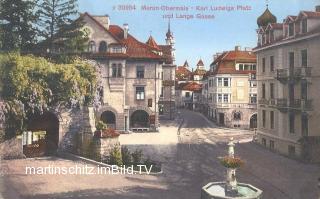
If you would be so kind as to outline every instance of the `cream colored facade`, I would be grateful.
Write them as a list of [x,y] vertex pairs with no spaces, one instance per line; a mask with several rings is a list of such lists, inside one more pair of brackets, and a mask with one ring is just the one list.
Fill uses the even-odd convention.
[[[277,42],[268,42],[259,40],[258,46],[255,50],[258,61],[258,124],[257,139],[259,143],[272,150],[295,158],[301,158],[309,161],[320,162],[320,128],[319,124],[320,112],[320,57],[320,31],[315,31],[320,29],[320,18],[309,18],[302,11],[298,17],[293,20],[288,17],[283,25],[283,29],[277,30],[281,32],[282,37]],[[302,21],[306,19],[307,25],[306,32],[302,32]],[[289,24],[294,24],[294,32],[289,35]],[[265,36],[267,32],[259,31],[259,38]]]
[[[175,70],[173,55],[174,48],[173,47],[173,37],[171,31],[166,45],[162,47],[170,47],[170,54],[165,56],[170,57],[171,62],[164,58],[164,53],[159,48],[155,49],[154,47],[136,40],[128,32],[129,29],[127,23],[121,28],[115,25],[111,25],[108,16],[92,16],[86,13],[82,16],[85,23],[85,29],[89,30],[89,34],[88,55],[90,59],[94,59],[101,69],[103,91],[102,94],[102,100],[103,104],[100,110],[96,111],[96,118],[102,120],[110,126],[121,132],[138,131],[157,131],[159,126],[159,104],[165,107],[165,111],[175,111],[174,102],[175,97],[174,88],[174,84],[164,85],[164,80],[170,83],[174,82]],[[104,47],[101,43],[105,43]]]
[[[207,112],[208,110],[207,116],[219,125],[233,128],[248,129],[252,129],[256,128],[256,123],[257,113],[256,108],[257,86],[255,73],[256,67],[255,55],[253,57],[250,51],[241,51],[238,46],[234,51],[229,51],[216,56],[216,60],[211,64],[210,75],[209,74],[206,81],[207,87],[207,92],[202,93],[207,93],[207,97],[202,97],[207,101],[208,107]],[[250,57],[250,60],[240,60],[244,57]],[[227,57],[232,54],[230,57],[236,57],[231,60]]]

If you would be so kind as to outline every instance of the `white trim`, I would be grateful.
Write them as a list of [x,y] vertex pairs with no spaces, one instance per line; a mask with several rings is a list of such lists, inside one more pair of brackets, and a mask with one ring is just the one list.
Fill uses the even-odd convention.
[[256,49],[253,50],[253,52],[257,52],[268,49],[273,47],[277,47],[278,46],[292,43],[297,42],[308,39],[315,37],[320,36],[320,32],[318,33],[317,33],[310,35],[299,38],[298,38],[291,40],[287,40],[281,41],[271,45],[263,47]]

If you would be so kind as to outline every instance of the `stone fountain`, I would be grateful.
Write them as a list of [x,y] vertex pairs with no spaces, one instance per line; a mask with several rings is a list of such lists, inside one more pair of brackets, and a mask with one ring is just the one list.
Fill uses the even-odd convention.
[[222,182],[211,182],[206,185],[202,188],[201,195],[201,199],[262,199],[262,191],[259,189],[249,184],[242,183],[238,183],[236,179],[236,169],[243,163],[240,159],[235,157],[234,142],[232,137],[228,145],[228,156],[221,159],[221,163],[227,168],[226,177],[226,181]]

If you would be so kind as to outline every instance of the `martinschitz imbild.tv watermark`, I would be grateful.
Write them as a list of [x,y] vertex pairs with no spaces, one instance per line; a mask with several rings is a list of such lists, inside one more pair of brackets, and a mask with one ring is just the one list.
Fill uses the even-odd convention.
[[149,166],[141,164],[142,165],[128,166],[122,166],[112,165],[104,167],[98,166],[96,167],[87,165],[81,166],[75,165],[77,166],[67,167],[54,166],[50,165],[45,167],[38,167],[26,166],[25,169],[25,174],[30,175],[124,175],[129,174],[127,175],[142,174],[151,174],[152,169],[153,165]]

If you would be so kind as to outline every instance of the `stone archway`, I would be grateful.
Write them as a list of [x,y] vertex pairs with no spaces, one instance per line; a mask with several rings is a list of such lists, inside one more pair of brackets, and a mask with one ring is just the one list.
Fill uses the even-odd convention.
[[59,144],[59,120],[57,116],[53,113],[49,112],[46,112],[41,115],[36,115],[30,118],[27,124],[27,131],[31,132],[28,137],[28,141],[24,147],[24,152],[27,157],[32,157],[46,155],[52,155],[56,154]]
[[130,121],[130,127],[133,128],[149,128],[150,126],[149,116],[148,112],[147,112],[143,110],[136,110],[131,114]]
[[250,118],[250,129],[254,129],[257,128],[257,113],[253,114]]
[[106,111],[102,112],[102,113],[100,117],[100,120],[104,122],[106,125],[107,123],[107,126],[111,128],[116,129],[116,116],[114,112],[110,111]]

